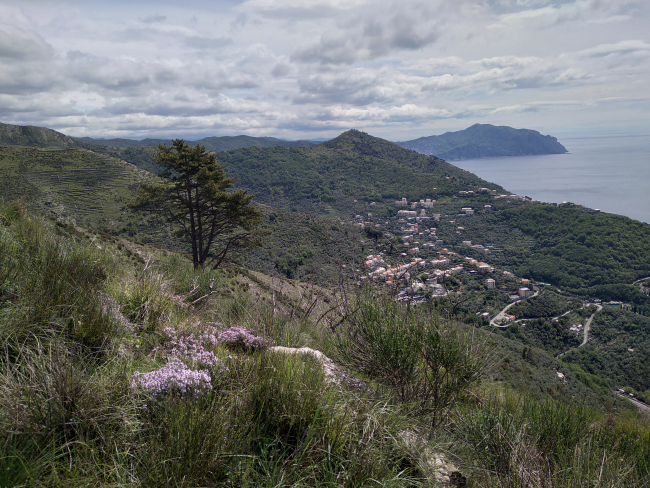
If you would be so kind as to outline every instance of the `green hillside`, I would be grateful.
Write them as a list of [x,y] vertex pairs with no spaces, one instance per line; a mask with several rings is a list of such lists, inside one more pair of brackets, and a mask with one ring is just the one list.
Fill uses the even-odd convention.
[[377,212],[384,212],[389,208],[394,208],[394,201],[403,197],[413,200],[448,197],[460,191],[482,187],[502,191],[501,187],[485,181],[440,159],[421,155],[379,138],[374,137],[359,131],[351,130],[330,141],[306,149],[292,148],[246,148],[219,154],[218,160],[226,166],[226,171],[236,179],[236,186],[249,189],[261,201],[270,205],[319,214],[331,214],[350,220],[357,213],[362,212],[371,201],[377,202]]
[[46,148],[58,148],[81,147],[81,144],[76,140],[61,133],[48,128],[31,126],[20,126],[0,123],[0,145],[16,145]]
[[495,126],[488,124],[476,124],[464,130],[445,133],[439,136],[430,136],[397,143],[399,145],[416,151],[423,154],[433,155],[449,161],[490,157],[516,156],[550,154],[563,154],[567,152],[566,148],[550,135],[545,136],[534,130],[522,129],[516,129],[505,126]]
[[[32,211],[113,234],[176,250],[190,250],[187,243],[171,234],[165,223],[157,217],[132,211],[128,207],[139,184],[152,179],[153,175],[119,159],[112,158],[83,149],[44,149],[16,146],[0,146],[0,201],[23,200]],[[307,279],[317,283],[335,284],[341,276],[341,264],[362,261],[361,230],[351,224],[320,219],[315,216],[264,206],[264,222],[262,227],[274,232],[264,240],[266,246],[237,261],[253,269],[295,278]]]
[[108,157],[82,149],[44,149],[16,146],[0,146],[0,197],[5,201],[22,198],[28,206],[79,224],[104,230],[118,231],[131,216],[126,207],[138,185],[152,178],[151,174],[121,160]]
[[[392,296],[349,289],[334,293],[311,286],[241,270],[196,271],[184,256],[39,218],[13,205],[0,207],[0,485],[16,487],[149,486],[214,487],[301,486],[392,487],[581,486],[586,479],[600,486],[645,486],[650,475],[650,427],[647,418],[628,409],[625,400],[576,380],[589,372],[569,369],[543,352],[442,318],[434,307],[403,307]],[[565,373],[562,381],[554,368]]]

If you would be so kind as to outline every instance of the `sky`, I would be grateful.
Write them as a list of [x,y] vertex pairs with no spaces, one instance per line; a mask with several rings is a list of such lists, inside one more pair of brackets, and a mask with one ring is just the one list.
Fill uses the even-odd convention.
[[183,0],[2,0],[0,7],[0,123],[45,126],[75,136],[140,138],[149,137],[198,137],[242,134],[297,139],[331,138],[352,127],[397,142],[485,123],[531,129],[558,136],[650,133],[650,0]]

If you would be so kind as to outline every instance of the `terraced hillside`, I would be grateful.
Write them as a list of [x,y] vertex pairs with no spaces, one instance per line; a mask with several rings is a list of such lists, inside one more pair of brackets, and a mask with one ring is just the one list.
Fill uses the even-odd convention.
[[101,155],[82,149],[42,149],[18,146],[0,146],[0,198],[4,200],[23,199],[28,206],[41,209],[50,214],[78,224],[109,231],[119,231],[131,217],[126,205],[132,197],[134,191],[140,183],[152,177],[151,174],[123,161]]

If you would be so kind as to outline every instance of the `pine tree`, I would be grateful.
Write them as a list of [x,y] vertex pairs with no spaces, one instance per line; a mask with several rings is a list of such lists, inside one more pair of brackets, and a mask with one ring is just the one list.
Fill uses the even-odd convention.
[[192,148],[181,139],[175,139],[170,147],[159,145],[154,157],[156,163],[165,169],[161,174],[162,182],[140,186],[133,208],[144,210],[163,216],[175,229],[177,235],[188,238],[191,245],[194,268],[209,265],[216,269],[224,263],[226,258],[244,249],[262,246],[260,237],[267,232],[254,230],[261,221],[262,212],[250,205],[254,196],[248,194],[246,190],[231,190],[234,178],[227,178],[224,168],[217,161],[216,155],[198,144]]

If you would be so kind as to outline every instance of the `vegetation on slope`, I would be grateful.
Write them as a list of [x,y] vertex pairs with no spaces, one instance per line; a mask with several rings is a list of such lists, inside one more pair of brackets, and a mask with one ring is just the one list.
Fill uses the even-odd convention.
[[[650,240],[650,225],[622,216],[595,212],[582,207],[566,207],[518,202],[506,203],[497,200],[491,212],[481,212],[474,216],[464,218],[462,235],[456,232],[457,223],[442,222],[438,228],[438,234],[447,245],[460,247],[463,240],[470,240],[475,243],[492,244],[503,251],[486,255],[484,251],[462,248],[464,253],[479,259],[486,259],[492,264],[502,266],[519,276],[553,284],[563,290],[580,296],[597,297],[603,300],[617,300],[633,303],[635,312],[650,315],[650,300],[633,281],[650,276],[650,249],[644,244]],[[454,215],[461,203],[439,205],[437,211]]]
[[377,203],[377,211],[385,211],[393,206],[394,201],[403,197],[413,200],[450,196],[459,191],[475,187],[500,188],[439,159],[418,154],[381,139],[370,136],[362,132],[351,130],[332,140],[306,149],[290,148],[249,148],[220,153],[218,157],[220,162],[226,166],[227,173],[235,178],[237,186],[248,189],[255,194],[257,199],[269,205],[319,214],[332,214],[348,220],[364,207],[353,201],[368,203],[373,201]]
[[624,310],[605,307],[601,313],[597,314],[591,326],[589,343],[579,349],[570,351],[566,356],[565,360],[576,364],[593,375],[609,379],[612,385],[621,388],[628,386],[641,393],[645,393],[648,401],[650,398],[650,366],[648,359],[650,352],[650,318],[646,317]]
[[[194,272],[190,262],[169,253],[152,255],[150,260],[125,259],[132,244],[117,239],[95,240],[92,233],[65,225],[44,223],[13,205],[0,210],[0,443],[0,484],[8,486],[74,486],[105,485],[182,486],[435,486],[442,467],[433,460],[451,456],[464,474],[453,473],[458,482],[466,476],[467,486],[518,486],[536,481],[538,485],[575,486],[582,479],[599,479],[605,485],[643,486],[649,475],[650,429],[646,420],[613,410],[608,415],[583,404],[569,405],[549,397],[542,400],[490,386],[460,393],[455,404],[447,403],[437,427],[431,427],[431,417],[397,395],[388,376],[375,376],[373,368],[364,369],[373,389],[350,390],[328,382],[321,364],[308,356],[282,354],[273,350],[243,351],[230,348],[228,341],[210,339],[233,326],[245,327],[282,346],[319,348],[334,358],[345,352],[325,323],[369,329],[374,317],[395,316],[394,326],[424,324],[435,337],[437,319],[430,311],[395,306],[394,301],[369,303],[371,295],[360,302],[372,313],[357,314],[352,322],[332,310],[331,321],[320,322],[296,301],[290,307],[262,299],[231,272]],[[134,379],[184,361],[182,369],[208,375],[209,380],[185,391],[169,387],[155,394]],[[386,338],[394,337],[402,351],[410,350],[412,340],[387,323]],[[436,347],[447,354],[465,354],[442,334]],[[218,292],[199,301],[212,279]],[[422,379],[416,372],[404,386],[413,387]],[[370,364],[382,364],[376,352],[369,352]],[[397,369],[413,365],[411,358]]]
[[129,215],[126,205],[131,199],[135,188],[141,183],[151,179],[152,175],[120,160],[107,157],[81,149],[41,149],[18,146],[0,146],[0,196],[6,201],[14,199],[22,199],[31,207],[38,208],[47,213],[85,225],[103,230],[117,231],[125,225]]
[[77,140],[54,130],[42,127],[28,126],[19,126],[8,124],[0,123],[0,145],[12,145],[27,146],[45,148],[59,148],[80,147],[81,145]]

